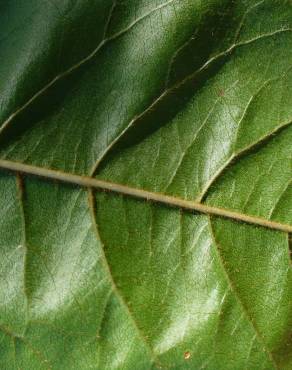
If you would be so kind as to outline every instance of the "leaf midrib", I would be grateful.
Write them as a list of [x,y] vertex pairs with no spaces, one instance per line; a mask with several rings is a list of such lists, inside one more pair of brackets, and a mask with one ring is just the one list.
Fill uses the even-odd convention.
[[263,227],[288,233],[292,233],[292,225],[282,223],[273,221],[267,219],[233,211],[228,209],[209,206],[202,203],[160,193],[145,190],[141,188],[136,188],[117,183],[110,182],[90,177],[73,174],[51,169],[25,164],[20,162],[16,162],[8,160],[0,159],[0,169],[11,171],[17,173],[22,173],[39,177],[58,181],[87,188],[98,189],[128,196],[148,201],[157,202],[169,206],[197,212],[231,219]]

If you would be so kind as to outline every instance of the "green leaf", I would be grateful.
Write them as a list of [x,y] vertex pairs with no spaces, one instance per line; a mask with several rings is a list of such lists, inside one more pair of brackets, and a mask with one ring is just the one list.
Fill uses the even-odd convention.
[[69,369],[128,370],[173,369],[244,370],[292,370],[292,273],[289,247],[292,229],[292,3],[284,0],[150,0],[65,0],[61,1],[11,0],[0,3],[0,123],[0,368],[7,370]]

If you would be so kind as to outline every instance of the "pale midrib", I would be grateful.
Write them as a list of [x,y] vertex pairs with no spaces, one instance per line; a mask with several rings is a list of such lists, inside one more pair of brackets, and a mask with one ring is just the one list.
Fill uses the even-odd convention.
[[196,211],[205,214],[218,216],[255,225],[288,233],[292,233],[292,225],[285,224],[268,220],[266,219],[237,212],[222,208],[210,206],[197,202],[163,194],[123,185],[118,183],[114,183],[94,178],[59,171],[25,164],[23,163],[0,159],[0,168],[12,171],[40,177],[47,179],[52,179],[67,183],[84,187],[109,191],[120,194],[149,201],[157,202],[163,204],[173,207],[177,207],[183,209],[191,211]]

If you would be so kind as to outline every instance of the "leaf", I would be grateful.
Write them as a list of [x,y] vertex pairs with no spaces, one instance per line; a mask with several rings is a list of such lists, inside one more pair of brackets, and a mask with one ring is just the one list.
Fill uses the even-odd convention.
[[239,1],[226,0],[80,1],[11,1],[1,3],[0,123],[0,359],[1,369],[78,369],[123,370],[178,369],[241,370],[292,369],[292,280],[289,250],[292,210],[292,125],[292,4],[285,0]]

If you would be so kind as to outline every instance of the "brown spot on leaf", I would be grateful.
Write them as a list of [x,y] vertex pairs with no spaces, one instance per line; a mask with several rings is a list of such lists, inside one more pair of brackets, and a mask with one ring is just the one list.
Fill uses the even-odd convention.
[[189,360],[191,356],[191,353],[188,351],[184,353],[184,358],[185,360]]
[[218,92],[218,95],[221,97],[223,97],[225,94],[224,90],[222,89],[221,88]]

